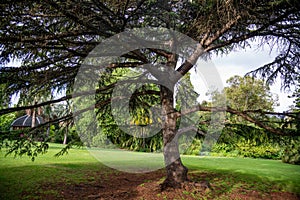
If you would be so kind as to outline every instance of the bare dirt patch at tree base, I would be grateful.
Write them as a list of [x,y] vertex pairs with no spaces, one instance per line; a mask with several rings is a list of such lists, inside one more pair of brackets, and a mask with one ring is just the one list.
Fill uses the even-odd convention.
[[161,192],[159,188],[159,184],[154,182],[150,182],[152,183],[147,183],[141,187],[139,185],[138,189],[140,196],[136,199],[158,200],[162,200],[169,199],[167,200],[182,199],[188,200],[203,199],[231,199],[238,200],[236,199],[247,200],[261,199],[274,200],[299,200],[300,196],[291,193],[285,192],[274,192],[265,194],[255,191],[241,191],[233,191],[229,193],[219,193],[218,191],[207,189],[197,187],[185,186],[181,189],[169,189],[165,191]]
[[[147,200],[164,200],[168,199],[172,200],[179,199],[191,200],[198,199],[239,199],[246,200],[255,199],[290,200],[299,200],[300,196],[289,192],[263,192],[241,187],[237,188],[231,188],[231,190],[224,189],[220,184],[211,182],[212,189],[189,183],[183,185],[182,189],[168,189],[164,191],[160,191],[160,184],[163,182],[165,174],[163,170],[158,170],[160,171],[142,174],[133,174],[114,171],[115,172],[107,174],[102,172],[93,175],[92,181],[77,183],[67,183],[63,182],[42,184],[35,194],[30,194],[30,196],[34,196],[38,199],[50,200],[57,199],[78,200],[76,199],[97,200],[124,200],[128,199]],[[197,173],[197,175],[191,177],[192,180],[198,177],[216,176],[215,174]],[[25,192],[23,196],[26,200],[29,194]],[[200,179],[196,179],[197,182]]]

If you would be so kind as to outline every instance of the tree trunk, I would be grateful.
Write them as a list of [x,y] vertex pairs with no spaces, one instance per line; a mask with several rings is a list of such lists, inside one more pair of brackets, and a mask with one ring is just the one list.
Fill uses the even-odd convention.
[[67,144],[67,133],[64,134],[63,145]]
[[31,126],[32,128],[36,126],[36,113],[34,108],[33,107],[31,114],[32,121],[31,122]]
[[67,137],[68,131],[68,127],[66,127],[66,130],[64,134],[63,145],[67,144]]
[[163,190],[170,187],[173,188],[181,188],[182,183],[188,180],[187,175],[188,169],[182,164],[179,151],[178,143],[178,139],[176,127],[176,122],[177,118],[173,103],[173,92],[166,87],[161,85],[161,98],[162,110],[164,118],[163,123],[163,138],[164,148],[163,152],[164,156],[164,160],[166,168],[166,177],[165,181],[161,185],[161,189]]

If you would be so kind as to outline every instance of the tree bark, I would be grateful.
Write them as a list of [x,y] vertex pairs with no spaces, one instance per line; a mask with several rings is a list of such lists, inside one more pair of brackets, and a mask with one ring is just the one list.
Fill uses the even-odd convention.
[[164,160],[166,168],[166,177],[165,181],[161,185],[161,189],[164,190],[167,188],[180,188],[182,185],[182,183],[188,180],[187,175],[188,170],[181,161],[178,144],[178,139],[176,126],[177,114],[175,111],[173,103],[173,91],[164,86],[161,86],[161,98],[162,110],[164,119],[163,122],[163,138],[164,148],[163,152],[164,156]]
[[32,109],[31,115],[32,121],[31,122],[31,126],[32,128],[36,126],[36,113],[35,109]]
[[63,145],[66,145],[67,143],[67,133],[64,134]]
[[64,134],[63,145],[66,145],[67,143],[67,137],[68,131],[68,127],[66,127],[66,130]]

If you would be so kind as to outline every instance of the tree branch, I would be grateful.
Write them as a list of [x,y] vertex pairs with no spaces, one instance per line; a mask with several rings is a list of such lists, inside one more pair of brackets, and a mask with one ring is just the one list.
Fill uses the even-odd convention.
[[264,24],[259,28],[255,30],[250,32],[247,34],[241,35],[237,37],[233,37],[233,38],[224,42],[222,42],[219,44],[214,44],[210,45],[206,48],[205,49],[206,52],[227,46],[233,44],[238,43],[257,36],[261,36],[259,35],[270,26],[276,24],[276,23],[281,21],[291,14],[288,11],[283,14],[265,24]]
[[205,133],[204,132],[199,130],[199,129],[194,126],[188,126],[190,127],[185,127],[180,129],[177,131],[177,135],[180,135],[185,133],[189,131],[194,131],[198,133],[198,134],[205,135]]
[[232,114],[237,115],[241,117],[247,121],[251,122],[260,127],[271,132],[272,133],[279,135],[285,135],[285,134],[282,130],[271,127],[258,120],[254,119],[254,118],[247,114],[247,112],[266,114],[278,115],[293,116],[291,115],[295,113],[284,113],[268,112],[264,112],[260,110],[239,111],[228,107],[206,107],[199,105],[198,105],[194,107],[183,111],[180,114],[178,111],[177,115],[178,117],[181,116],[189,114],[195,112],[199,111],[214,112],[228,112]]
[[222,29],[217,31],[213,36],[213,37],[210,38],[205,41],[204,46],[208,46],[210,45],[219,38],[225,33],[231,29],[238,21],[239,19],[240,21],[241,17],[239,14],[236,18],[236,19],[230,21],[226,24],[224,26]]

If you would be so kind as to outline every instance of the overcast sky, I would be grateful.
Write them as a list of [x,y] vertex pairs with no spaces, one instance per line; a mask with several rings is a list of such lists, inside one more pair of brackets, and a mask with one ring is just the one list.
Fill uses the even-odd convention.
[[[273,51],[270,55],[270,50],[267,46],[262,49],[253,49],[247,48],[238,52],[231,52],[230,54],[217,57],[213,56],[211,60],[203,64],[203,63],[197,66],[196,75],[194,71],[192,73],[192,82],[195,88],[196,92],[200,93],[200,101],[204,100],[208,100],[208,98],[205,94],[210,86],[210,85],[221,84],[223,87],[226,86],[226,80],[231,77],[235,75],[243,76],[247,73],[274,60],[276,54]],[[278,79],[277,83],[270,87],[272,93],[278,94],[280,106],[276,107],[275,111],[279,112],[288,110],[289,106],[293,104],[293,99],[287,97],[292,94],[281,91],[280,86],[280,79]],[[214,74],[214,76],[209,78],[205,78],[206,74],[210,74],[204,70],[202,68],[210,69],[215,68],[218,74]],[[216,87],[220,89],[220,86],[213,86]],[[202,78],[199,81],[199,75]],[[220,79],[222,83],[218,83],[219,81]]]

